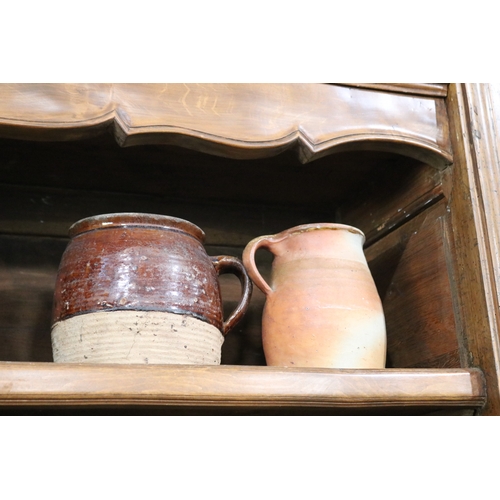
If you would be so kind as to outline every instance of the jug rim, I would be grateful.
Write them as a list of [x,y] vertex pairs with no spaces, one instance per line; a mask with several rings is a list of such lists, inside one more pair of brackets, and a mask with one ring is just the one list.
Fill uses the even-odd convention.
[[308,232],[318,230],[346,230],[352,233],[362,236],[364,243],[365,237],[365,233],[356,227],[340,223],[330,223],[324,222],[322,223],[310,223],[299,225],[283,231],[276,236],[282,235]]
[[196,238],[202,242],[205,240],[205,234],[203,230],[191,222],[184,219],[171,216],[157,214],[134,212],[116,212],[87,217],[79,220],[69,227],[69,236],[72,237],[90,231],[121,227],[151,227],[168,230],[176,230],[185,232]]

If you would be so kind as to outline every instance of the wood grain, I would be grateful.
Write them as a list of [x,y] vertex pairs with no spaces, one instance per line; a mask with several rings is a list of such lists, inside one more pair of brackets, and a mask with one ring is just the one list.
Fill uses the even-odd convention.
[[500,166],[498,153],[500,105],[500,92],[497,86],[466,84],[452,84],[450,88],[448,104],[455,160],[451,182],[450,210],[452,220],[455,254],[451,264],[455,267],[459,319],[458,332],[464,339],[467,348],[464,358],[466,366],[481,367],[485,374],[488,391],[488,401],[482,412],[483,415],[500,415],[500,356],[499,343],[500,327],[498,290],[497,286],[498,272],[496,265],[498,260],[499,238],[498,222],[499,210],[497,190],[499,178]]
[[[2,311],[1,359],[27,362],[1,364],[3,408],[28,407],[122,407],[185,408],[186,415],[198,408],[257,409],[309,411],[367,408],[392,414],[415,407],[424,412],[438,410],[500,415],[499,292],[499,169],[500,91],[496,85],[463,84],[381,85],[365,84],[252,86],[34,85],[0,85],[0,177],[3,203],[0,231],[9,232],[0,243]],[[336,212],[371,232],[368,253],[385,305],[391,333],[390,356],[393,367],[380,374],[355,373],[362,381],[345,372],[340,385],[324,374],[276,374],[235,370],[208,376],[210,387],[203,386],[202,375],[175,374],[171,380],[164,374],[127,372],[124,387],[112,366],[100,371],[55,371],[47,358],[49,351],[47,322],[55,262],[56,238],[43,251],[45,238],[31,238],[14,260],[16,232],[26,235],[62,235],[67,222],[117,206],[153,207],[185,211],[188,221],[199,214],[214,244],[227,245],[235,254],[250,237],[277,232],[318,214],[333,218]],[[252,316],[227,339],[226,363],[262,364],[259,320],[264,300],[256,296]],[[188,400],[166,388],[165,381],[180,385]],[[226,308],[230,308],[233,292],[229,290]],[[414,158],[420,166],[399,155]]]
[[34,235],[67,238],[69,226],[81,219],[107,213],[126,212],[137,212],[168,215],[181,218],[194,223],[205,231],[207,245],[218,245],[245,246],[248,241],[261,234],[272,234],[293,226],[313,221],[330,220],[334,218],[333,211],[303,207],[238,203],[211,203],[200,199],[192,201],[164,196],[156,196],[127,193],[54,188],[17,185],[0,184],[0,197],[3,205],[0,220],[0,234]]
[[271,367],[124,365],[92,365],[37,363],[0,363],[0,405],[16,404],[21,405],[87,405],[103,403],[114,405],[126,404],[199,406],[308,407],[377,407],[396,408],[402,406],[424,406],[480,408],[485,402],[483,376],[479,370],[342,370],[279,368]]
[[306,211],[317,208],[332,212],[338,202],[376,177],[395,156],[389,153],[370,151],[358,151],[335,153],[303,166],[291,150],[271,158],[238,160],[209,155],[175,146],[151,145],[120,148],[109,133],[94,138],[67,142],[41,142],[0,139],[0,182],[9,185],[28,185],[40,187],[69,189],[89,192],[116,193],[164,198],[165,203],[176,201],[197,205],[201,202],[210,202],[215,207],[230,203],[271,205],[279,211],[280,204]]
[[146,144],[175,144],[213,154],[238,158],[259,158],[272,156],[292,147],[297,148],[301,161],[307,162],[328,154],[332,148],[357,149],[365,147],[405,153],[441,167],[452,161],[444,100],[440,98],[381,92],[365,89],[323,84],[1,84],[0,89],[0,134],[5,137],[41,140],[68,140],[96,133],[103,128],[112,127],[120,145]]
[[440,200],[444,195],[442,181],[444,173],[433,168],[428,165],[405,158],[398,157],[388,161],[384,168],[379,168],[376,175],[371,176],[368,186],[358,192],[354,192],[351,198],[341,204],[337,210],[337,218],[343,223],[358,227],[365,233],[366,239],[365,245],[369,246]]
[[342,84],[354,87],[392,92],[407,93],[415,95],[420,95],[442,97],[446,97],[448,90],[448,83],[347,83]]
[[63,240],[55,240],[48,238],[23,238],[0,235],[0,301],[2,305],[0,309],[0,360],[11,361],[52,361],[52,355],[50,339],[50,321],[55,280],[58,264],[67,242]]
[[461,366],[459,352],[460,346],[456,331],[455,308],[453,296],[454,282],[447,265],[447,248],[443,237],[447,218],[446,203],[440,202],[365,250],[365,254],[382,299],[386,318],[388,345],[388,367],[404,368],[408,367],[457,368]]

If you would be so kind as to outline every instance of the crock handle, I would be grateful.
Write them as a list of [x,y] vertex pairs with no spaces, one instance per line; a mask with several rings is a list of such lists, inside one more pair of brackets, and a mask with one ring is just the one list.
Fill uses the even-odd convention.
[[240,281],[242,290],[242,295],[239,304],[230,315],[227,320],[223,322],[222,330],[222,334],[225,335],[242,319],[248,308],[253,288],[252,282],[241,260],[235,257],[222,255],[223,256],[210,257],[217,273],[219,275],[230,273],[236,275]]
[[274,237],[266,235],[258,237],[250,241],[245,248],[242,255],[242,261],[249,275],[257,287],[267,296],[273,291],[261,275],[257,268],[255,261],[255,253],[260,247],[268,248],[271,241]]

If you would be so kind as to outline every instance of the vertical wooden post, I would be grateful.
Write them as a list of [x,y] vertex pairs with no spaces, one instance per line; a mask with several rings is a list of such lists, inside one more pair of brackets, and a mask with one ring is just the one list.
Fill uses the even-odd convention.
[[500,415],[500,352],[499,343],[500,321],[499,309],[500,273],[500,202],[497,192],[500,188],[500,160],[499,156],[500,126],[500,86],[485,84],[451,84],[448,96],[448,107],[451,137],[454,153],[453,177],[450,205],[456,252],[457,293],[460,305],[460,329],[467,347],[466,363],[470,366],[481,367],[486,377],[488,400],[482,415]]

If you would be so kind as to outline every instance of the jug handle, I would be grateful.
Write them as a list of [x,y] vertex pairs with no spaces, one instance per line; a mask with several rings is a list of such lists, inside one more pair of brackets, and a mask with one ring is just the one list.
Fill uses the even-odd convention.
[[271,288],[264,279],[258,270],[255,261],[255,254],[258,249],[262,247],[267,248],[269,247],[270,243],[274,242],[275,237],[266,235],[255,238],[248,243],[243,252],[242,259],[249,275],[255,284],[266,296],[273,292]]
[[227,320],[223,322],[222,329],[222,334],[225,335],[240,321],[248,308],[253,288],[252,282],[242,262],[236,257],[221,255],[223,256],[215,256],[210,258],[218,275],[226,274],[230,273],[236,275],[241,283],[242,293],[239,304],[229,316]]

